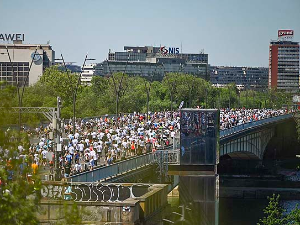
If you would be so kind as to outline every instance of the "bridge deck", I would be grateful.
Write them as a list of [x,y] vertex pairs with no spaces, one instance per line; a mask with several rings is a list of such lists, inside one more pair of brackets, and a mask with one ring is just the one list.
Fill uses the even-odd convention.
[[[104,180],[104,179],[116,177],[141,168],[149,165],[155,163],[163,163],[167,162],[170,164],[179,164],[180,156],[180,149],[165,151],[167,150],[158,151],[158,153],[167,153],[165,154],[157,154],[149,153],[118,162],[111,165],[97,168],[92,171],[88,171],[78,174],[72,176],[68,178],[68,181],[75,182],[91,182]],[[269,118],[244,124],[228,129],[220,131],[220,141],[227,138],[231,138],[235,135],[241,134],[246,131],[250,131],[258,128],[262,126],[274,123],[281,122],[284,120],[292,118],[294,116],[291,114],[283,115]]]

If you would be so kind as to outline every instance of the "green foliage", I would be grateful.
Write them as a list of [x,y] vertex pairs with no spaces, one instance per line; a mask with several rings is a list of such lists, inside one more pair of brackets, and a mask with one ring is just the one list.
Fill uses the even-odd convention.
[[34,183],[27,179],[27,175],[31,173],[31,169],[28,158],[24,159],[18,157],[17,149],[19,142],[25,148],[29,148],[29,140],[27,135],[23,133],[19,133],[13,130],[11,130],[4,132],[0,130],[0,178],[1,182],[0,189],[0,224],[15,224],[19,225],[28,224],[38,224],[36,213],[38,210],[39,195],[34,191],[38,189],[40,185],[38,177],[33,176]]
[[268,197],[269,201],[269,203],[267,207],[263,210],[265,215],[266,215],[262,220],[261,218],[259,223],[256,224],[261,225],[282,225],[286,223],[286,218],[284,218],[283,213],[284,213],[284,209],[280,206],[279,201],[279,197],[281,196],[273,194],[273,196],[272,197]]
[[263,210],[265,215],[266,215],[264,218],[259,220],[259,224],[258,222],[257,225],[293,225],[300,224],[300,210],[297,205],[290,213],[286,214],[286,210],[283,209],[279,202],[280,196],[276,195],[274,193],[272,197],[268,197],[269,201],[268,206]]
[[288,224],[290,224],[299,225],[300,223],[300,210],[297,204],[296,206],[287,216],[287,221],[289,221]]
[[78,79],[78,75],[68,72],[63,72],[58,69],[59,68],[55,66],[53,67],[47,68],[44,73],[41,77],[38,83],[38,86],[40,83],[42,89],[45,93],[50,94],[54,94],[54,97],[59,96],[63,99],[64,99],[64,102],[68,103],[72,102],[73,92],[77,84]]
[[[184,102],[184,107],[193,107],[200,106],[203,108],[280,108],[285,104],[291,104],[291,94],[273,90],[265,90],[260,92],[251,90],[245,90],[239,91],[235,84],[230,84],[223,88],[212,87],[211,83],[193,75],[180,73],[167,73],[162,81],[154,81],[147,84],[150,88],[149,97],[149,111],[158,111],[176,109],[183,100]],[[147,108],[147,92],[145,87],[146,79],[139,77],[131,77],[122,73],[114,73],[113,76],[107,77],[94,76],[92,80],[91,86],[83,86],[79,85],[76,101],[76,117],[87,117],[108,114],[115,114],[118,104],[118,111],[125,113],[132,112],[146,112]],[[73,115],[73,94],[78,80],[78,76],[69,72],[62,72],[55,66],[47,69],[36,84],[26,88],[23,101],[23,106],[38,107],[56,107],[56,97],[60,95],[63,105],[61,112],[62,118],[71,118]],[[0,107],[10,107],[19,105],[16,93],[16,88],[1,82],[0,97]],[[41,115],[23,114],[21,122],[35,126],[42,121],[47,119]],[[7,124],[16,124],[18,120],[18,114],[10,114],[0,118],[0,126],[4,121]]]

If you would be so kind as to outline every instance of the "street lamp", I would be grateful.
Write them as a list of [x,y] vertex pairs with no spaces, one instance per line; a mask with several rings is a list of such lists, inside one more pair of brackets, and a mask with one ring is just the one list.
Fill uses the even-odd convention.
[[[125,91],[124,87],[122,87],[123,79],[124,79],[127,67],[130,57],[131,56],[129,52],[128,57],[125,66],[124,71],[123,71],[121,79],[117,82],[113,73],[111,75],[113,81],[114,89],[116,96],[116,125],[118,126],[119,108],[119,100],[122,95],[123,95]],[[109,61],[107,60],[108,69],[109,74],[111,73],[109,65]],[[123,94],[122,93],[123,90]]]
[[11,66],[12,76],[14,78],[16,87],[17,87],[18,102],[19,110],[19,131],[21,131],[21,110],[23,98],[25,90],[26,83],[27,83],[32,66],[33,63],[36,58],[37,55],[42,55],[43,57],[43,54],[37,53],[37,47],[35,50],[32,56],[32,58],[29,69],[28,74],[25,78],[25,80],[23,83],[22,87],[22,91],[20,93],[20,90],[21,86],[20,86],[18,77],[14,74],[14,66],[10,56],[9,50],[8,49],[6,45],[6,53],[1,53],[2,55],[7,54],[8,56],[9,61]]
[[[87,61],[90,61],[95,60],[97,59],[89,58],[88,59],[88,54],[86,54],[81,71],[78,77],[75,88],[74,89],[72,85],[73,104],[73,122],[72,120],[73,128],[73,136],[75,133],[75,127],[76,109],[76,101],[78,88],[80,84],[82,73]],[[69,74],[69,70],[67,69],[62,53],[60,59],[54,59],[57,60],[62,60],[64,68],[67,73],[69,80],[71,83],[71,78]]]

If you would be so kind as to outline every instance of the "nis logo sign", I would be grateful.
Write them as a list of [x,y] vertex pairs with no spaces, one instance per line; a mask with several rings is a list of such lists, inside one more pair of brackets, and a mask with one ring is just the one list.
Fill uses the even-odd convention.
[[172,47],[168,47],[164,46],[162,47],[160,47],[160,51],[162,55],[175,54],[179,54],[179,48]]
[[1,40],[4,41],[24,41],[24,34],[1,34],[0,32],[0,42]]

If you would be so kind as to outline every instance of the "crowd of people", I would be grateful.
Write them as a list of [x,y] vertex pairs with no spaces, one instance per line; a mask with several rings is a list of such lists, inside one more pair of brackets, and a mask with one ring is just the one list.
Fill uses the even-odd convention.
[[[172,144],[177,132],[180,130],[180,112],[157,112],[150,115],[146,119],[145,114],[136,113],[129,115],[123,115],[117,119],[113,117],[106,116],[90,119],[75,120],[75,133],[73,133],[73,125],[72,120],[65,120],[63,127],[63,136],[61,139],[61,150],[57,156],[57,161],[54,157],[54,143],[50,138],[51,124],[44,127],[35,128],[35,134],[38,138],[38,143],[32,144],[29,149],[28,158],[35,174],[39,168],[50,168],[50,173],[54,175],[54,163],[57,162],[61,177],[67,177],[88,170],[92,170],[97,166],[109,165],[117,161],[138,155],[155,151],[161,147],[167,146]],[[222,109],[220,112],[220,129],[227,129],[242,124],[288,113],[288,110],[254,109]],[[18,146],[19,155],[23,155],[24,150],[22,146]]]
[[220,111],[220,128],[221,130],[228,129],[232,127],[247,123],[248,123],[259,120],[277,116],[287,114],[289,110],[285,109],[276,110],[270,109],[223,109],[221,110]]
[[[85,120],[76,120],[75,125],[75,134],[73,134],[73,127],[72,120],[66,120],[64,124],[64,138],[61,138],[62,148],[58,156],[58,166],[64,178],[74,174],[89,170],[93,170],[95,166],[110,165],[118,160],[122,160],[134,156],[156,151],[156,149],[171,145],[174,137],[180,128],[179,123],[180,118],[178,112],[157,112],[149,116],[147,121],[146,115],[137,113],[122,116],[117,119],[113,117],[106,116],[102,117]],[[34,159],[34,163],[40,166],[45,166],[45,162],[49,161],[50,169],[53,170],[53,166],[54,156],[52,147],[54,143],[48,139],[48,135],[50,127],[40,128],[36,130],[40,137],[39,143],[31,146],[30,151]]]

